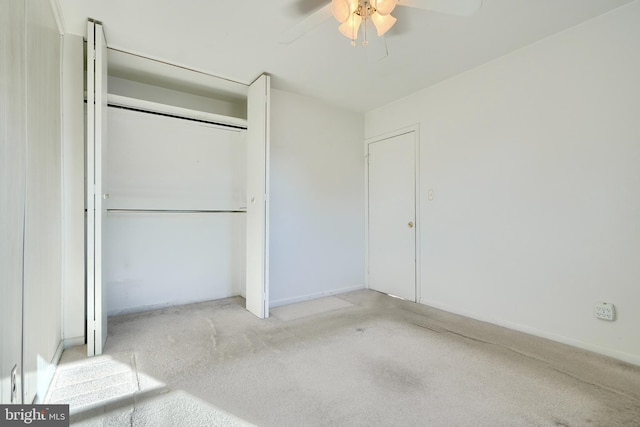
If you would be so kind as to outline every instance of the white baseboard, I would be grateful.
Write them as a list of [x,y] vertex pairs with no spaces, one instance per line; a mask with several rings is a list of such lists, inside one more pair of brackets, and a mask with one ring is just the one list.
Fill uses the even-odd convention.
[[207,299],[188,299],[178,300],[154,304],[139,306],[128,307],[121,309],[110,311],[108,311],[107,316],[109,317],[143,312],[161,309],[170,307],[193,304],[217,300],[239,296],[239,293],[228,294],[212,296]]
[[299,296],[270,301],[269,307],[272,308],[306,301],[323,297],[331,296],[354,291],[358,290],[365,289],[365,284],[357,286],[337,289]]
[[72,347],[84,345],[85,343],[85,337],[83,336],[79,336],[77,337],[67,338],[63,340],[63,347],[65,350]]
[[500,319],[491,318],[471,311],[463,310],[434,301],[426,300],[420,302],[425,305],[463,316],[489,323],[550,340],[614,358],[628,363],[640,366],[640,355],[636,355],[600,346],[590,343],[523,325]]
[[57,367],[59,361],[64,350],[63,341],[61,340],[58,345],[55,353],[51,361],[47,362],[38,355],[37,368],[37,377],[38,387],[32,403],[37,404],[43,403],[45,398],[46,397]]
[[59,343],[53,358],[50,365],[57,366],[60,359],[64,350],[64,342],[62,339]]

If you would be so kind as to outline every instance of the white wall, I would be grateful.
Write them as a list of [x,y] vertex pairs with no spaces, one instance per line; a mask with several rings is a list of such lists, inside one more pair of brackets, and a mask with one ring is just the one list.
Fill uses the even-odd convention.
[[62,349],[62,255],[63,249],[62,226],[62,195],[61,90],[61,37],[50,2],[45,0],[28,0],[25,5],[26,67],[26,116],[27,134],[24,260],[23,350],[24,402],[29,403],[37,396],[43,398],[55,369],[55,365]]
[[13,366],[17,365],[18,390],[16,403],[30,403],[37,394],[41,397],[47,388],[61,350],[62,306],[62,229],[60,77],[61,53],[58,28],[49,0],[29,0],[25,2],[2,2],[2,32],[0,48],[1,60],[2,106],[0,110],[1,174],[0,224],[1,320],[1,403],[9,403],[11,399],[9,374]]
[[84,94],[83,82],[84,76],[83,37],[65,33],[63,37],[63,89],[62,93],[63,111],[63,198],[64,216],[63,231],[64,235],[63,306],[63,337],[66,347],[85,343],[85,230],[85,185],[84,167],[85,163]]
[[[366,133],[369,137],[419,122],[421,135],[421,194],[433,188],[436,199],[421,198],[421,287],[423,303],[572,344],[640,364],[640,307],[640,196],[640,81],[640,3],[634,3],[367,114]],[[596,301],[614,302],[618,311],[618,321],[608,322],[594,318],[593,307]]]
[[363,118],[361,114],[345,111],[309,98],[278,90],[271,90],[270,234],[270,306],[275,306],[364,287],[364,199]]
[[24,113],[26,105],[25,62],[24,44],[25,40],[24,22],[25,18],[25,3],[11,0],[0,0],[0,7],[0,99],[0,306],[0,403],[5,404],[11,403],[11,384],[10,373],[13,367],[18,367],[16,403],[21,403],[22,341],[22,293],[24,205],[26,194],[25,180],[26,160],[26,118]]
[[244,243],[245,213],[107,213],[104,265],[107,269],[107,307],[109,316],[216,299],[239,295],[244,278]]

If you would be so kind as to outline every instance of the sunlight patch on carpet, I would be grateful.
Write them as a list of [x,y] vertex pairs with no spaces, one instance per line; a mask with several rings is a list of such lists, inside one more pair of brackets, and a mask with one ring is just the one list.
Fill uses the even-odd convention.
[[116,359],[111,356],[99,356],[81,361],[59,366],[51,385],[49,394],[46,399],[47,403],[62,403],[69,404],[72,413],[78,410],[104,404],[127,396],[131,396],[139,390],[137,375],[133,363],[133,356],[130,355]]

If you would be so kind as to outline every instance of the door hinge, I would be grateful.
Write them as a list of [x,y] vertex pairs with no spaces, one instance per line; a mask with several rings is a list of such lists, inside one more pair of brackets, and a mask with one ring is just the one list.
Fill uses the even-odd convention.
[[17,380],[18,372],[17,374],[18,367],[17,363],[12,369],[11,371],[10,378],[10,403],[12,404],[16,404],[17,402]]

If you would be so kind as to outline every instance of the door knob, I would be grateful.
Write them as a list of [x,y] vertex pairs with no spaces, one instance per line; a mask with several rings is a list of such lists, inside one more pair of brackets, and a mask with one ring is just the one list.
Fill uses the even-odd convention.
[[408,223],[408,227],[411,228],[415,227],[414,226],[414,222],[413,221],[409,221]]
[[109,193],[104,193],[102,197],[104,200],[109,199],[110,195]]

